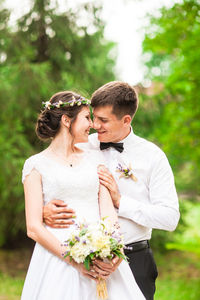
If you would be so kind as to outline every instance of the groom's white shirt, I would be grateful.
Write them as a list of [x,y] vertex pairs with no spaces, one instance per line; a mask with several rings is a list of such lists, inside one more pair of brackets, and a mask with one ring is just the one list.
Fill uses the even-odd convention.
[[[119,221],[126,244],[144,240],[151,238],[152,228],[167,230],[172,231],[176,228],[180,217],[179,210],[178,199],[174,183],[174,177],[171,168],[164,152],[154,144],[146,140],[135,135],[131,129],[130,134],[122,141],[124,144],[124,151],[121,153],[112,148],[101,151],[103,153],[106,165],[114,177],[118,185],[121,196],[119,209],[118,210]],[[130,178],[119,178],[120,173],[116,171],[118,163],[128,166],[131,164],[134,176],[137,178],[137,183]],[[89,145],[94,149],[99,149],[99,142],[96,134],[89,135]]]

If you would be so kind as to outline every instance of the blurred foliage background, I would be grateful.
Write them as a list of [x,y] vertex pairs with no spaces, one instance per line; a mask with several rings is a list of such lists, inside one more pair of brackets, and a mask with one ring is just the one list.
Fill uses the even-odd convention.
[[[0,167],[0,248],[24,247],[26,232],[25,228],[23,188],[21,182],[21,172],[25,159],[31,155],[40,151],[44,147],[42,143],[38,141],[34,133],[35,121],[43,100],[48,100],[51,95],[59,90],[70,89],[77,90],[89,98],[95,89],[107,82],[117,79],[114,70],[116,57],[114,55],[116,45],[112,42],[105,40],[104,33],[105,25],[101,19],[101,7],[92,0],[83,5],[77,6],[76,10],[68,9],[60,14],[56,6],[52,8],[50,0],[32,0],[32,6],[29,12],[17,20],[16,26],[9,25],[10,11],[2,6],[4,0],[0,0],[0,101],[1,105],[0,116]],[[174,173],[177,188],[180,198],[181,220],[175,234],[157,230],[153,232],[152,245],[158,257],[158,261],[166,268],[165,260],[160,255],[168,249],[175,249],[191,252],[191,258],[181,256],[186,262],[188,270],[193,266],[195,257],[200,255],[200,199],[199,195],[200,189],[200,115],[200,46],[200,0],[184,0],[170,8],[162,8],[158,17],[149,16],[150,24],[145,30],[146,34],[143,42],[143,57],[146,68],[146,78],[152,81],[150,88],[145,88],[140,84],[136,87],[139,91],[140,107],[133,121],[133,126],[135,133],[154,142],[164,150],[168,157]],[[190,286],[189,280],[177,279],[179,284],[174,287],[175,295],[169,294],[169,287],[166,282],[167,278],[163,279],[164,284],[159,286],[157,299],[184,300],[195,300],[200,299],[199,278],[200,271]],[[81,25],[77,22],[78,16],[84,12],[88,24]],[[7,275],[2,275],[0,269],[0,276],[11,285]],[[182,294],[188,284],[188,293]],[[168,275],[172,272],[168,264]]]
[[[55,8],[51,9],[49,0],[35,0],[29,13],[21,17],[14,28],[9,27],[9,20],[10,12],[3,8],[0,13],[0,78],[1,82],[0,89],[0,98],[3,108],[0,113],[1,148],[0,157],[1,168],[0,183],[1,200],[0,205],[0,246],[10,244],[25,231],[24,220],[24,208],[23,191],[21,183],[21,171],[25,158],[41,150],[42,145],[38,141],[34,133],[34,127],[42,102],[47,100],[56,92],[62,90],[75,89],[88,97],[97,88],[106,82],[115,79],[113,71],[114,61],[109,54],[115,43],[104,40],[104,25],[99,16],[101,8],[92,4],[88,4],[78,7],[76,12],[69,10],[62,13],[57,13]],[[78,26],[76,20],[83,10],[88,21],[88,26]]]

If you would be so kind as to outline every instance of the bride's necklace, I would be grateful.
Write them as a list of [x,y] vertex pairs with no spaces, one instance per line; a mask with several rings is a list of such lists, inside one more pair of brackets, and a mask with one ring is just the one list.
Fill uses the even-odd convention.
[[63,156],[57,153],[52,149],[50,149],[54,155],[60,159],[60,160],[65,161],[65,164],[66,162],[68,166],[72,167],[76,164],[78,157],[77,159],[77,154],[74,154],[74,159],[72,159],[70,160]]

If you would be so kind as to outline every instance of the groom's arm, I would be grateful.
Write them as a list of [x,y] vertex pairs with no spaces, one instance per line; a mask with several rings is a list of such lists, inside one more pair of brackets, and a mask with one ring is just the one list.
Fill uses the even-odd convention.
[[56,228],[67,228],[72,224],[74,223],[73,217],[74,218],[76,217],[75,214],[74,210],[67,206],[67,205],[64,201],[55,199],[54,199],[44,206],[43,207],[43,220],[45,224],[51,227]]

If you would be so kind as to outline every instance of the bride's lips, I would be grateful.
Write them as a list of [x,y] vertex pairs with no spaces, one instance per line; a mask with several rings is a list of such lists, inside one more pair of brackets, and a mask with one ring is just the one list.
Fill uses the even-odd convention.
[[106,131],[100,132],[98,131],[99,136],[100,135],[106,133]]

